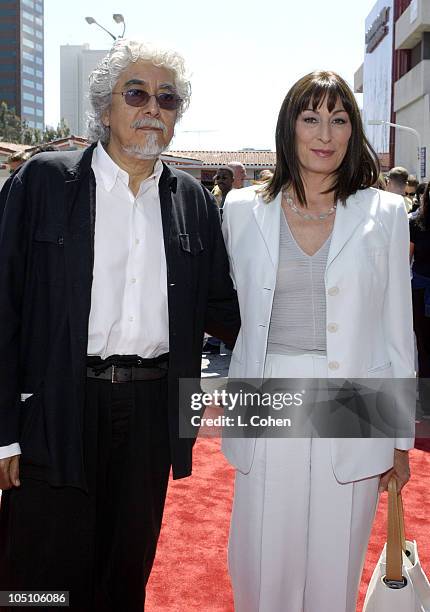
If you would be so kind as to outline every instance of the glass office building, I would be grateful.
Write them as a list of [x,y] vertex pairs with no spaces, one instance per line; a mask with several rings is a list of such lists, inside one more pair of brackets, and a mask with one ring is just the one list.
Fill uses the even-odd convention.
[[9,107],[15,109],[15,113],[31,127],[43,130],[44,126],[44,0],[0,0],[0,101],[6,101]]

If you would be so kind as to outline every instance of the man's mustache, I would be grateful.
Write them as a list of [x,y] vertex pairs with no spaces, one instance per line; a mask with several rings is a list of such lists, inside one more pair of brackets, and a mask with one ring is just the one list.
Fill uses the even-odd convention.
[[150,127],[161,129],[165,133],[167,132],[167,128],[165,124],[161,121],[154,118],[144,117],[136,120],[131,124],[131,128],[136,129]]

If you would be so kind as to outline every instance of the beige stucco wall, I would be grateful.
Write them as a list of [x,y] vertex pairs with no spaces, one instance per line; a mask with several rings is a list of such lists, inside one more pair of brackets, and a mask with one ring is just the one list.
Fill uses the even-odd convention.
[[[414,128],[418,131],[421,137],[421,145],[426,147],[426,175],[425,180],[430,180],[430,98],[429,94],[425,94],[410,104],[397,111],[396,116],[396,123]],[[417,140],[414,135],[408,133],[398,129],[396,130],[395,151],[395,164],[403,166],[409,170],[412,174],[416,174],[417,160]]]

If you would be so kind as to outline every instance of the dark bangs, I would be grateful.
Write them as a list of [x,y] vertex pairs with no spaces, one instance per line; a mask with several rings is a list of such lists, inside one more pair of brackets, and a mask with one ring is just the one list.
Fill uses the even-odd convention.
[[350,119],[352,131],[346,154],[341,164],[333,174],[332,184],[325,193],[333,192],[335,201],[339,200],[344,204],[347,198],[358,190],[366,188],[374,184],[379,176],[379,164],[378,159],[364,133],[360,112],[353,93],[347,83],[336,73],[329,71],[319,71],[308,74],[297,82],[288,92],[281,107],[276,128],[276,166],[274,175],[263,191],[265,201],[272,201],[284,187],[293,188],[301,204],[307,205],[304,187],[300,174],[300,167],[296,152],[295,137],[296,120],[301,113],[310,107],[315,111],[326,102],[330,113],[335,108],[337,101],[341,102]]
[[349,98],[338,82],[330,79],[318,79],[313,82],[308,89],[303,92],[303,94],[298,102],[296,120],[300,113],[309,108],[311,108],[315,111],[326,102],[329,112],[333,111],[339,99],[351,119],[353,109]]

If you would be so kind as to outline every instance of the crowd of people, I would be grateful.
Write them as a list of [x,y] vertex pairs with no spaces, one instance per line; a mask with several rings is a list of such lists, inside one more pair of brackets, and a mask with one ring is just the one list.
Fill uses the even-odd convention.
[[[179,436],[179,380],[200,378],[202,346],[205,332],[232,348],[229,376],[234,379],[415,379],[413,325],[417,336],[419,375],[425,380],[429,363],[430,266],[428,245],[430,212],[428,186],[413,206],[420,186],[400,167],[381,177],[378,158],[367,139],[353,92],[341,76],[331,71],[315,71],[299,79],[284,96],[276,127],[276,166],[245,188],[246,168],[234,161],[217,169],[213,196],[191,175],[162,163],[159,156],[169,145],[177,123],[189,105],[191,90],[182,57],[175,52],[120,38],[90,77],[89,147],[81,151],[39,153],[11,174],[0,194],[0,487],[3,491],[0,513],[0,591],[69,591],[71,609],[82,612],[141,612],[158,541],[170,471],[175,479],[191,476],[194,439]],[[223,440],[223,453],[237,470],[228,555],[236,612],[354,612],[367,544],[379,496],[394,477],[400,490],[410,480],[408,453],[415,441],[396,432],[387,438],[229,436]],[[420,390],[422,411],[428,407],[425,384]]]
[[413,312],[413,323],[416,342],[417,358],[418,396],[417,415],[418,419],[430,419],[430,413],[430,201],[429,183],[418,181],[417,177],[409,173],[407,169],[401,166],[392,167],[386,174],[379,175],[376,185],[378,189],[390,192],[401,196],[409,219],[410,239],[410,254]]

